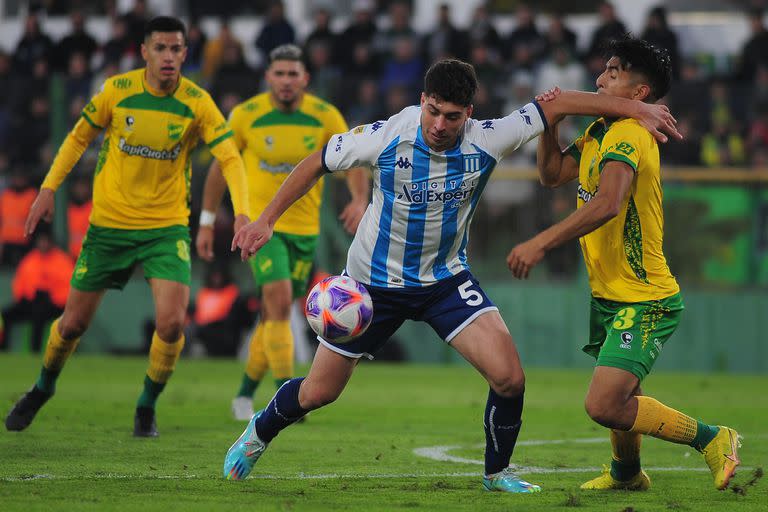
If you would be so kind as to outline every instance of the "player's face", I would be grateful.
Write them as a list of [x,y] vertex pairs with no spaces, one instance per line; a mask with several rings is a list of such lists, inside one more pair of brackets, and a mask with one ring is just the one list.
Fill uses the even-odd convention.
[[464,107],[451,102],[448,102],[434,96],[427,96],[422,92],[421,101],[421,125],[422,135],[430,148],[436,151],[444,151],[454,146],[460,132],[463,128],[467,118],[471,116],[473,106]]
[[647,86],[639,83],[637,76],[630,71],[622,67],[620,59],[614,56],[610,58],[606,64],[606,68],[600,76],[596,79],[597,92],[601,94],[607,94],[611,96],[642,100],[647,94]]
[[297,61],[283,60],[277,60],[270,65],[266,72],[266,80],[270,87],[272,96],[276,102],[286,107],[292,107],[299,101],[307,86],[309,79],[309,75],[302,63]]
[[182,32],[152,32],[141,46],[142,57],[146,61],[147,77],[151,85],[163,89],[173,88],[179,80],[181,68],[187,54],[187,49]]

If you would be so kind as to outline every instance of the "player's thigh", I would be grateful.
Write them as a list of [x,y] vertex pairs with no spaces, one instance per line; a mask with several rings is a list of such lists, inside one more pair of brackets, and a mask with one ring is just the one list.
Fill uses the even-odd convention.
[[292,285],[290,280],[286,279],[271,281],[261,286],[262,306],[263,320],[288,320],[290,317],[290,312],[292,301]]
[[157,278],[150,278],[149,282],[152,292],[155,308],[156,318],[160,321],[163,319],[171,319],[183,321],[188,307],[190,294],[190,287],[180,282]]
[[501,316],[498,311],[489,311],[477,317],[451,341],[451,346],[458,352],[483,375],[496,392],[504,394],[509,393],[516,394],[522,391],[524,387],[524,374],[517,349],[509,332]]
[[189,288],[191,281],[190,234],[187,226],[175,225],[164,228],[145,230],[136,230],[137,242],[137,259],[143,267],[144,275],[147,280],[155,279],[176,282]]
[[137,239],[134,231],[99,227],[91,225],[83,242],[73,273],[71,281],[72,289],[84,292],[95,292],[107,289],[122,289],[132,274],[138,258],[138,252]]
[[606,331],[605,339],[597,357],[597,366],[605,366],[622,369],[635,375],[640,382],[648,375],[666,343],[678,326],[683,308],[683,303],[680,294],[663,299],[631,303],[607,303],[615,313],[606,315],[603,319]]
[[299,400],[302,407],[307,408],[316,408],[331,402],[340,396],[347,384],[360,358],[348,357],[334,351],[323,345],[319,345],[312,364],[307,376],[302,384],[299,395]]

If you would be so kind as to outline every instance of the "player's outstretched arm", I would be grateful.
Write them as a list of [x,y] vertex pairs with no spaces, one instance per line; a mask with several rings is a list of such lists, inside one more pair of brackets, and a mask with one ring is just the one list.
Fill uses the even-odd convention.
[[665,105],[650,104],[635,100],[601,94],[576,91],[563,91],[550,101],[538,102],[549,126],[558,123],[565,115],[579,115],[634,118],[660,142],[667,142],[668,135],[682,140],[682,136],[676,129],[676,120]]
[[541,232],[533,238],[514,247],[507,257],[507,264],[514,276],[520,279],[527,278],[531,269],[543,258],[547,251],[560,245],[569,240],[581,237],[593,231],[618,215],[624,200],[629,192],[634,176],[634,169],[627,164],[619,161],[611,160],[606,163],[600,176],[598,193],[586,204],[560,222]]
[[274,226],[278,219],[289,207],[310,190],[325,172],[322,159],[322,151],[316,151],[300,162],[289,175],[283,183],[274,197],[258,218],[235,233],[230,250],[234,251],[239,248],[241,252],[241,259],[245,260],[254,254],[271,238]]
[[82,116],[67,136],[61,146],[41,186],[40,191],[31,208],[25,223],[25,235],[29,236],[33,234],[40,221],[52,222],[55,204],[54,197],[55,192],[84,153],[88,146],[99,134],[100,129],[88,123]]
[[351,196],[351,200],[345,207],[339,216],[345,230],[352,235],[356,232],[360,222],[367,208],[370,194],[370,181],[369,172],[364,168],[356,168],[347,172],[346,177],[347,186]]

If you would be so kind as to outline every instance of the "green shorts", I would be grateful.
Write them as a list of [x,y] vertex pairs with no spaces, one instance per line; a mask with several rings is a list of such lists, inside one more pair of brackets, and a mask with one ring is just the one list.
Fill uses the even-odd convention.
[[292,294],[294,299],[305,295],[317,245],[317,236],[292,235],[278,232],[274,232],[272,237],[258,252],[254,257],[249,260],[257,286],[261,286],[276,281],[290,279],[292,284]]
[[593,297],[590,306],[590,330],[589,343],[581,349],[597,359],[596,366],[606,366],[620,368],[632,373],[642,381],[648,375],[664,344],[677,328],[684,306],[681,296],[679,293],[663,299],[633,303],[621,303]]
[[71,285],[81,291],[97,291],[109,288],[122,289],[131,276],[137,263],[142,265],[146,279],[155,278],[178,282],[189,286],[191,281],[190,238],[188,226],[177,225],[155,229],[133,230],[109,228],[90,225],[85,238],[72,276]]

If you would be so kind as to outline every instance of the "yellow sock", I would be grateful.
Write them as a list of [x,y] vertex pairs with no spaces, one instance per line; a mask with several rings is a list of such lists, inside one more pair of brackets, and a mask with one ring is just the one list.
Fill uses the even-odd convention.
[[612,456],[614,461],[625,463],[630,463],[638,461],[640,457],[640,451],[642,435],[636,432],[628,432],[610,429],[610,438],[612,449]]
[[81,338],[77,338],[70,340],[66,340],[62,338],[58,330],[59,319],[56,319],[51,326],[48,342],[45,351],[43,365],[47,370],[54,372],[59,372],[63,367],[67,360],[76,348]]
[[264,322],[259,322],[250,339],[248,357],[245,370],[246,375],[253,381],[261,381],[268,368],[268,362],[264,346]]
[[264,331],[263,338],[265,353],[274,378],[277,379],[288,379],[293,377],[294,369],[294,346],[289,321],[268,321],[264,322]]
[[697,424],[696,420],[647,396],[637,396],[638,404],[638,413],[630,432],[648,435],[668,441],[680,444],[690,444],[696,436],[697,430]]
[[166,383],[175,369],[175,365],[184,346],[185,338],[183,334],[176,342],[169,343],[161,339],[155,330],[153,336],[149,354],[149,366],[147,372],[147,376],[154,382],[160,384]]

